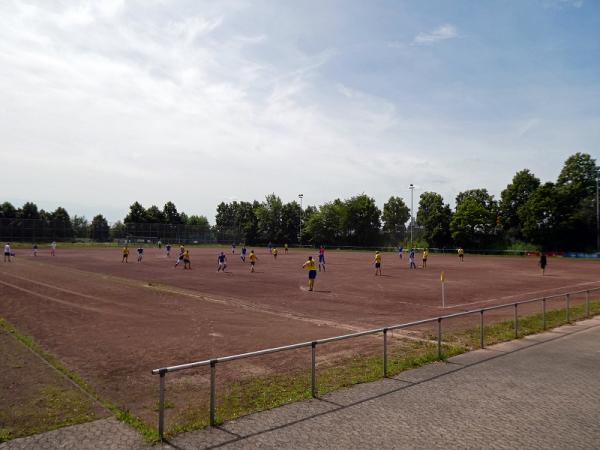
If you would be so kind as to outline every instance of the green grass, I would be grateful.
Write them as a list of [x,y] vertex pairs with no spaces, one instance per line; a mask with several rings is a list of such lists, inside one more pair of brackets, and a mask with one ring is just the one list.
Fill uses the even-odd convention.
[[[542,312],[531,315],[518,317],[518,337],[521,337],[542,332],[546,329],[550,329],[567,324],[566,315],[566,309],[554,309],[546,311],[546,328],[544,329],[543,316]],[[514,320],[510,319],[484,325],[484,342],[486,346],[515,339]],[[444,341],[457,343],[471,349],[480,348],[480,326],[463,331],[444,336]],[[570,322],[585,318],[586,313],[585,304],[570,306]],[[600,300],[590,301],[590,316],[600,314]]]
[[[220,423],[253,413],[271,409],[293,402],[311,398],[310,369],[287,374],[272,375],[233,382],[217,392],[216,421]],[[362,383],[375,381],[383,377],[383,355],[359,355],[330,367],[318,368],[317,373],[318,396],[346,387]],[[409,340],[401,340],[401,348],[394,349],[392,344],[388,354],[388,376],[393,376],[405,370],[422,366],[438,360],[437,345]],[[173,419],[171,424],[167,424],[167,436],[209,426],[208,399],[204,398],[201,406],[188,406]],[[457,344],[445,346],[443,359],[467,351],[464,347]]]
[[[232,383],[217,392],[217,408],[216,412],[218,424],[249,414],[274,408],[292,402],[311,398],[310,371],[306,370],[282,375],[270,375]],[[317,370],[317,387],[319,396],[343,388],[362,383],[375,381],[383,377],[383,355],[357,355],[357,356]],[[390,346],[388,353],[388,376],[393,376],[405,370],[423,366],[438,360],[437,345],[433,343],[413,341],[402,341],[401,347],[394,349]],[[188,406],[167,423],[168,436],[209,426],[208,407],[208,398],[204,397],[203,406]],[[478,326],[462,331],[444,335],[442,360],[479,347],[480,331]],[[486,345],[514,340],[514,324],[511,319],[485,325]],[[542,313],[519,317],[519,337],[543,331]],[[546,329],[550,329],[567,323],[565,309],[547,310],[546,319]],[[585,305],[577,305],[570,308],[571,321],[585,317]],[[590,301],[590,316],[600,314],[600,301]]]
[[92,387],[76,373],[67,368],[53,355],[47,352],[31,337],[18,332],[18,330],[4,319],[0,317],[0,328],[13,335],[17,340],[47,361],[51,366],[71,380],[82,390],[88,394],[103,406],[114,414],[116,418],[128,424],[141,433],[148,442],[153,442],[158,441],[158,433],[156,429],[148,425],[139,418],[128,411],[105,399],[102,399]]
[[97,418],[91,409],[91,400],[79,392],[67,387],[48,384],[40,386],[32,387],[28,395],[28,399],[8,410],[0,410],[0,423],[12,423],[6,428],[0,429],[0,442],[16,438],[53,430],[67,426],[88,422]]

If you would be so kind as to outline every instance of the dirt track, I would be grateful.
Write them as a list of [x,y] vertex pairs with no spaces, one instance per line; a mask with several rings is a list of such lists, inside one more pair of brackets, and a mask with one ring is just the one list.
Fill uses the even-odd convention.
[[[557,293],[600,286],[597,262],[550,259],[547,276],[540,275],[535,258],[522,258],[467,256],[462,264],[455,256],[431,255],[428,270],[408,271],[406,259],[401,262],[395,254],[384,254],[382,278],[373,276],[372,253],[327,251],[327,272],[318,274],[315,293],[305,291],[306,272],[300,269],[309,251],[292,251],[286,256],[282,251],[276,261],[262,249],[258,249],[257,273],[251,273],[236,255],[229,254],[228,273],[216,273],[216,249],[191,249],[192,271],[173,268],[174,258],[168,259],[159,249],[147,249],[144,261],[138,265],[133,254],[128,264],[121,264],[120,249],[59,249],[55,258],[43,253],[36,258],[21,250],[15,262],[0,266],[0,315],[42,344],[45,349],[59,357],[64,364],[81,375],[105,397],[153,421],[152,407],[156,400],[156,379],[149,374],[151,368],[321,338],[381,325],[437,316],[446,313]],[[241,369],[250,373],[265,373],[284,366],[287,371],[306,362],[283,357],[249,362]],[[439,275],[442,270],[446,272],[448,304],[457,306],[442,310]]]

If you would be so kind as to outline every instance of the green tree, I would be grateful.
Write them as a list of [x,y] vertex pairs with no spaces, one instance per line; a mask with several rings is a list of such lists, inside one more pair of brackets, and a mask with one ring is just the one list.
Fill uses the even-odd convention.
[[493,243],[496,238],[497,216],[497,205],[492,195],[489,194],[486,189],[475,189],[459,193],[456,200],[457,205],[455,213],[452,218],[450,224],[451,235],[457,245],[465,247],[476,247],[481,248]]
[[176,208],[175,204],[170,201],[164,205],[163,209],[163,213],[166,223],[173,224],[181,224],[182,222],[181,217]]
[[374,199],[364,194],[362,194],[346,200],[347,217],[346,224],[347,238],[349,243],[353,245],[374,245],[380,243],[381,215],[381,210],[377,207]]
[[193,215],[189,216],[186,223],[189,225],[204,227],[208,230],[210,227],[208,220],[205,216],[201,215]]
[[595,195],[596,187],[596,181],[597,171],[596,162],[589,154],[581,153],[576,153],[568,158],[565,162],[563,167],[557,180],[556,186],[564,190],[571,199],[572,203],[575,204],[587,197]]
[[399,197],[391,196],[386,204],[384,204],[382,218],[384,223],[383,228],[384,232],[388,235],[390,242],[397,243],[404,238],[406,230],[406,224],[410,217],[410,211],[403,199]]
[[420,197],[418,210],[416,220],[417,224],[421,227],[423,235],[429,246],[441,248],[446,247],[451,245],[451,238],[450,225],[452,218],[452,213],[449,205],[445,204],[441,195],[434,192],[424,192]]
[[281,239],[283,243],[294,244],[298,242],[300,227],[300,223],[302,216],[302,211],[299,203],[293,201],[283,205],[281,215]]
[[540,185],[540,180],[531,173],[527,168],[516,173],[511,182],[501,193],[500,210],[500,222],[510,239],[514,240],[523,238],[521,230],[521,220],[518,214],[518,210],[525,204],[533,193]]
[[73,233],[74,237],[81,238],[88,238],[90,230],[89,229],[89,224],[86,218],[83,216],[74,215],[72,219],[72,223]]
[[162,210],[155,205],[150,206],[146,211],[146,219],[148,223],[166,223],[165,216]]
[[562,245],[564,249],[577,250],[596,249],[596,229],[595,198],[597,169],[596,161],[587,154],[577,153],[567,159],[557,180],[556,187],[560,192],[561,198],[569,199],[563,203]]
[[570,226],[568,222],[568,218],[565,213],[565,204],[567,198],[562,190],[552,183],[548,182],[538,188],[529,198],[525,205],[520,207],[518,213],[521,221],[523,234],[528,241],[541,246],[543,250],[560,250],[563,244],[563,235]]
[[146,223],[147,221],[147,216],[145,208],[137,201],[130,206],[129,214],[125,217],[124,222],[125,224]]
[[341,245],[344,241],[346,237],[346,226],[348,214],[346,204],[337,198],[332,202],[321,205],[318,211],[311,213],[303,226],[303,240],[313,245]]
[[110,235],[111,239],[123,239],[127,237],[127,226],[123,223],[120,221],[115,221],[110,228]]
[[17,209],[9,202],[5,202],[0,205],[0,218],[16,218],[17,216]]
[[99,214],[94,217],[90,225],[90,238],[96,241],[103,242],[108,241],[110,237],[110,228],[107,221],[103,216]]
[[258,222],[258,227],[259,235],[263,242],[270,242],[277,243],[281,241],[282,237],[282,214],[283,204],[280,198],[274,194],[267,195],[265,201],[261,203],[255,212]]
[[40,215],[36,204],[31,202],[26,202],[17,212],[17,216],[21,219],[40,219]]
[[73,236],[73,230],[71,220],[69,215],[67,211],[62,207],[58,207],[52,214],[52,221],[54,229],[55,237],[60,239],[69,238]]
[[258,220],[256,212],[260,207],[260,204],[257,200],[252,203],[241,201],[239,204],[235,212],[235,222],[237,227],[241,232],[239,236],[239,239],[242,243],[253,244],[257,243],[259,239]]

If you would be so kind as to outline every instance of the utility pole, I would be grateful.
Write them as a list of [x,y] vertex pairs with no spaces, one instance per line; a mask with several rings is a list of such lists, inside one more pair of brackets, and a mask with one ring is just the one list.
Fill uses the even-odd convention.
[[414,207],[414,203],[413,199],[414,195],[414,186],[412,183],[409,185],[409,189],[411,192],[411,207],[410,228],[410,248],[412,251],[413,247],[413,236],[414,220],[413,215]]
[[299,243],[301,246],[302,229],[303,209],[303,195],[302,193],[298,195],[298,196],[300,200],[301,211],[299,227],[299,235],[298,240],[299,238]]
[[600,201],[599,197],[600,197],[599,193],[600,189],[599,190],[600,180],[599,182],[600,174],[600,168],[597,167],[596,174],[596,211],[597,227],[596,225],[597,231],[597,251],[599,251],[600,253]]

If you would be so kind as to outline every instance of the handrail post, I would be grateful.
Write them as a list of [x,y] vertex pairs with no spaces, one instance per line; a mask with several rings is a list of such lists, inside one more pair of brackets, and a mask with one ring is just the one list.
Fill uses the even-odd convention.
[[567,323],[570,323],[570,294],[566,294],[565,296],[566,304],[566,319]]
[[159,418],[158,431],[160,440],[162,441],[164,436],[164,410],[165,388],[165,380],[166,370],[161,370],[159,373],[160,377],[159,378]]
[[485,347],[484,340],[484,309],[481,309],[480,314],[480,347],[483,349]]
[[547,327],[546,320],[546,300],[545,296],[542,300],[543,305],[543,309],[542,313],[543,317],[543,330],[546,330],[546,325]]
[[440,316],[438,319],[438,337],[437,335],[438,341],[438,359],[441,360],[442,358],[442,319]]
[[518,337],[518,303],[515,303],[514,306],[514,329],[515,339],[519,338]]
[[216,360],[210,360],[210,372],[211,370],[210,377],[210,426],[213,427],[216,425],[215,411],[216,409]]
[[387,335],[388,329],[384,327],[383,332],[383,377],[386,378],[388,374],[388,350]]
[[313,398],[317,398],[316,372],[316,346],[317,344],[314,340],[311,344],[311,393]]
[[586,292],[586,318],[589,318],[590,316],[590,308],[589,295],[590,291],[588,289]]

